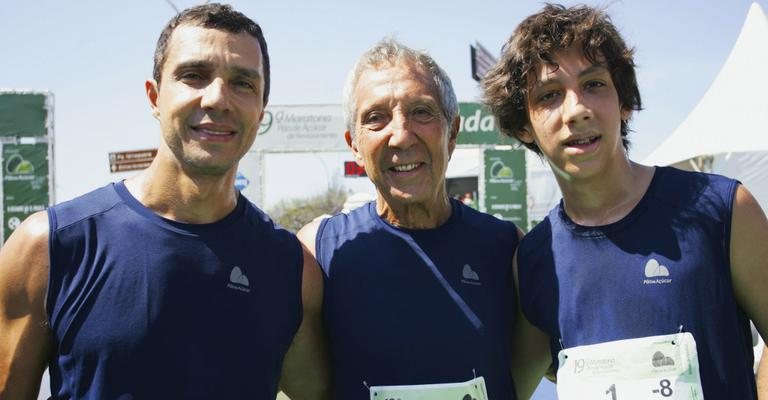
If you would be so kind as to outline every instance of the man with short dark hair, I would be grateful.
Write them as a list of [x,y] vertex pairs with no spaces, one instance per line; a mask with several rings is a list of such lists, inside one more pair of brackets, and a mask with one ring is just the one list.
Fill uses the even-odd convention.
[[358,164],[363,167],[377,189],[376,200],[346,214],[340,214],[304,227],[298,236],[316,255],[325,274],[324,315],[330,340],[335,400],[356,400],[369,398],[490,399],[515,398],[509,370],[509,343],[514,307],[514,296],[511,283],[511,263],[519,232],[515,225],[478,212],[447,196],[445,175],[459,129],[458,104],[449,78],[430,56],[387,39],[363,54],[349,75],[343,99],[347,126],[346,139]]
[[502,130],[548,160],[563,195],[561,203],[521,241],[516,257],[515,274],[519,297],[519,310],[513,343],[513,373],[520,398],[527,398],[551,363],[556,367],[559,399],[607,398],[612,399],[757,399],[748,319],[752,319],[763,336],[768,332],[768,246],[768,222],[756,200],[739,182],[721,176],[639,165],[628,158],[628,123],[633,111],[641,109],[632,52],[602,9],[548,5],[519,24],[505,46],[500,60],[484,79],[485,101],[498,118]]
[[0,253],[0,398],[35,398],[45,365],[50,365],[51,391],[54,398],[149,398],[274,399],[280,385],[293,399],[328,399],[328,375],[320,315],[322,276],[318,264],[293,235],[279,227],[233,188],[238,162],[252,145],[268,98],[269,67],[266,43],[258,24],[228,6],[210,3],[183,11],[170,22],[159,39],[153,78],[144,85],[154,116],[159,120],[163,140],[150,167],[137,176],[104,187],[30,217],[15,231]]

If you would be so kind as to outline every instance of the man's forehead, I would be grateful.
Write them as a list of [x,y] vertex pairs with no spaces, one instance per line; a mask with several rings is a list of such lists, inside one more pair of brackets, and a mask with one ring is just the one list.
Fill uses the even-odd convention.
[[[601,54],[597,54],[594,60],[590,60],[584,52],[579,47],[573,47],[568,49],[557,50],[547,55],[541,57],[539,62],[534,65],[528,73],[527,79],[529,87],[533,87],[538,85],[555,77],[559,72],[571,74],[576,73],[580,75],[591,73],[597,73],[607,71],[607,66],[604,58]],[[563,71],[564,66],[568,71]]]
[[262,57],[260,44],[257,39],[246,31],[235,33],[226,30],[214,28],[209,28],[201,25],[187,23],[177,26],[173,31],[168,42],[168,56],[175,52],[184,51],[188,52],[193,51],[204,53],[209,50],[225,47],[243,54],[247,54],[258,55],[259,62]]
[[389,60],[370,65],[362,71],[361,75],[366,74],[373,76],[381,76],[396,73],[405,76],[412,76],[416,78],[421,78],[431,76],[424,67],[414,62],[406,60],[402,60],[392,61]]
[[387,85],[400,82],[416,83],[423,88],[427,89],[431,94],[437,96],[437,89],[432,74],[424,67],[413,62],[404,61],[394,62],[387,61],[376,65],[372,65],[362,71],[359,76],[356,86],[355,91],[360,92],[365,87]]

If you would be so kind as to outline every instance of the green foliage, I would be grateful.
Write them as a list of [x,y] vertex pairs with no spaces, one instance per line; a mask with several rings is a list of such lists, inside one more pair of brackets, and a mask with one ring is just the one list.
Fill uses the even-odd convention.
[[285,228],[295,233],[302,227],[317,217],[325,214],[332,215],[340,211],[348,194],[344,189],[338,186],[332,186],[325,192],[321,194],[307,198],[299,199],[283,200],[267,212],[276,222]]

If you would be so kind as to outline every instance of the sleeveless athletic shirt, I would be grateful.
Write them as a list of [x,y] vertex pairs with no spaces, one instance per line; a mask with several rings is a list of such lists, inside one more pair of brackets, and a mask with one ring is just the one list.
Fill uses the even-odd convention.
[[96,190],[74,200],[57,205],[49,210],[50,232],[50,277],[47,305],[50,326],[56,347],[50,366],[52,395],[58,399],[275,399],[283,359],[301,320],[301,291],[302,251],[295,236],[275,226],[268,217],[240,195],[235,210],[223,219],[212,224],[184,224],[162,218],[140,204],[120,182]]
[[709,399],[756,399],[748,321],[735,302],[730,271],[729,248],[732,206],[738,182],[721,176],[686,172],[671,168],[656,167],[656,171],[648,190],[636,207],[624,219],[606,226],[588,227],[577,225],[565,214],[562,202],[550,212],[549,216],[532,230],[521,243],[518,254],[519,282],[522,309],[529,321],[550,336],[554,362],[557,366],[557,353],[560,349],[611,341],[690,331],[696,342],[704,398]]
[[331,342],[335,400],[357,400],[369,398],[367,386],[432,384],[468,381],[476,376],[484,376],[490,400],[514,399],[514,392],[509,373],[509,337],[516,303],[511,280],[511,260],[518,241],[515,225],[475,211],[456,201],[452,201],[452,215],[446,223],[435,229],[411,230],[396,228],[382,220],[377,214],[374,201],[346,214],[339,214],[320,223],[316,239],[316,255],[325,275],[324,312]]

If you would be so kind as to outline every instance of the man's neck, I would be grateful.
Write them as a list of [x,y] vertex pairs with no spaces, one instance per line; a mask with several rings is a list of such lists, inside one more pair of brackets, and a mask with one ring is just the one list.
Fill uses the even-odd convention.
[[126,187],[133,196],[145,206],[161,216],[178,222],[200,224],[215,222],[224,218],[237,206],[237,196],[234,186],[235,170],[221,176],[205,175],[207,176],[192,175],[182,170],[179,165],[171,160],[156,157],[151,166],[140,174],[125,181]]
[[631,212],[646,193],[654,174],[654,168],[638,164],[626,159],[625,163],[609,168],[602,174],[585,179],[566,179],[557,175],[557,180],[563,195],[565,212],[575,223],[585,226],[601,226],[619,221]]
[[410,229],[430,229],[438,227],[444,223],[449,219],[452,212],[452,207],[450,201],[446,195],[443,193],[427,203],[413,203],[397,204],[393,201],[388,201],[380,194],[377,196],[376,209],[379,216],[392,225],[403,228]]

